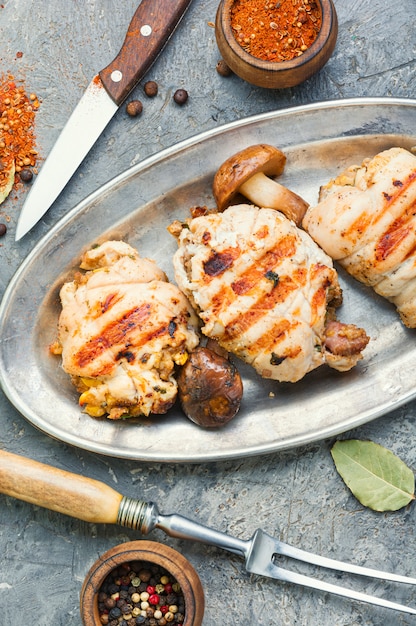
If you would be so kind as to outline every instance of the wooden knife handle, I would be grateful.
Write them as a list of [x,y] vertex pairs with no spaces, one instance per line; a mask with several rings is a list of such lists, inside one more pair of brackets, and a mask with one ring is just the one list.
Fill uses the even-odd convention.
[[18,499],[92,523],[116,523],[122,495],[100,481],[78,475],[14,454],[0,450],[0,492]]
[[144,76],[167,42],[192,0],[142,0],[131,21],[122,47],[116,58],[104,69],[99,73],[102,83],[115,103],[119,106],[138,82]]

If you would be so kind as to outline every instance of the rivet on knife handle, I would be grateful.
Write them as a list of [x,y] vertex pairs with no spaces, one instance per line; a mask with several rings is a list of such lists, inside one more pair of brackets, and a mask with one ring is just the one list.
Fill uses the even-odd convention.
[[142,0],[131,21],[122,47],[116,58],[104,69],[99,74],[102,82],[111,97],[118,106],[122,103],[136,84],[145,74],[157,57],[173,32],[179,21],[192,0]]

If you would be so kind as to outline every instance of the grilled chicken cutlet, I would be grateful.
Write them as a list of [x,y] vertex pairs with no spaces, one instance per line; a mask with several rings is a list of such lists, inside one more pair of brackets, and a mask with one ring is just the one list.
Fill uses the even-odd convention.
[[365,160],[360,166],[353,166],[321,188],[319,201],[317,205],[308,209],[303,220],[303,226],[320,246],[349,273],[364,284],[368,285],[395,305],[404,324],[411,328],[416,328],[416,156],[402,148],[393,148],[377,154],[374,158]]
[[369,340],[362,329],[336,321],[333,309],[341,303],[341,291],[332,261],[313,241],[309,236],[276,210],[248,205],[238,205],[227,208],[223,213],[212,213],[193,218],[178,234],[178,249],[174,256],[175,277],[179,286],[194,305],[203,322],[202,332],[207,336],[217,340],[221,346],[253,366],[262,377],[291,382],[299,381],[305,374],[324,363],[341,371],[351,369],[361,357],[361,351]]
[[59,320],[59,336],[54,352],[61,352],[63,368],[70,375],[80,395],[79,403],[89,415],[97,417],[107,415],[111,420],[140,415],[163,414],[173,405],[177,394],[177,385],[174,375],[175,364],[184,364],[188,355],[199,343],[198,325],[199,321],[185,297],[176,286],[168,282],[164,273],[149,259],[141,258],[136,250],[123,241],[109,241],[85,253],[80,268],[88,271],[77,275],[74,281],[64,284],[60,292],[62,310]]

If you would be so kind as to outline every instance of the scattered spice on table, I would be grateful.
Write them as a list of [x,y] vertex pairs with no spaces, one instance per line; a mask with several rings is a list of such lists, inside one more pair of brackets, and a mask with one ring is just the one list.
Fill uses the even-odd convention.
[[302,55],[313,43],[317,38],[322,22],[321,8],[316,0],[281,0],[277,2],[268,0],[235,0],[231,9],[231,25],[236,41],[251,55],[262,60],[274,62],[288,61]]
[[128,102],[126,106],[126,111],[129,116],[134,117],[140,116],[143,110],[143,105],[141,101],[139,100],[133,100],[129,102]]
[[173,97],[174,101],[179,105],[183,105],[187,102],[188,98],[188,92],[184,89],[177,89],[174,94]]
[[[21,180],[28,182],[32,179],[33,173],[38,157],[38,152],[36,148],[35,126],[35,116],[40,104],[35,93],[27,94],[23,85],[19,85],[12,75],[0,76],[0,197],[4,200],[7,194],[3,193],[7,187],[7,193]],[[30,169],[32,176],[27,173]]]
[[147,96],[151,98],[155,97],[158,93],[158,86],[157,82],[153,81],[147,81],[144,86],[144,91],[146,95]]
[[183,593],[179,584],[163,567],[143,561],[136,561],[125,563],[111,571],[102,584],[98,593],[98,607],[101,624],[112,626],[165,626],[170,624],[174,626],[183,624],[185,617],[185,609]]
[[231,69],[223,59],[221,59],[217,62],[216,67],[216,69],[219,75],[224,76],[222,77],[227,77],[233,74],[232,70]]

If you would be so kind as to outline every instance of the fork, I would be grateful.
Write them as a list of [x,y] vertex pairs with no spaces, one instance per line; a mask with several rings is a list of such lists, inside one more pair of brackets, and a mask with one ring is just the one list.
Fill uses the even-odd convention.
[[289,545],[258,529],[249,540],[242,540],[202,525],[178,514],[165,515],[160,513],[156,504],[124,496],[102,482],[72,473],[14,454],[0,450],[0,492],[13,497],[92,523],[111,523],[137,530],[145,535],[158,528],[171,537],[196,541],[222,549],[244,558],[247,572],[296,584],[379,606],[416,615],[416,609],[394,602],[308,576],[283,568],[276,563],[278,557],[283,556],[333,570],[400,583],[415,585],[416,579],[343,562],[317,555]]

